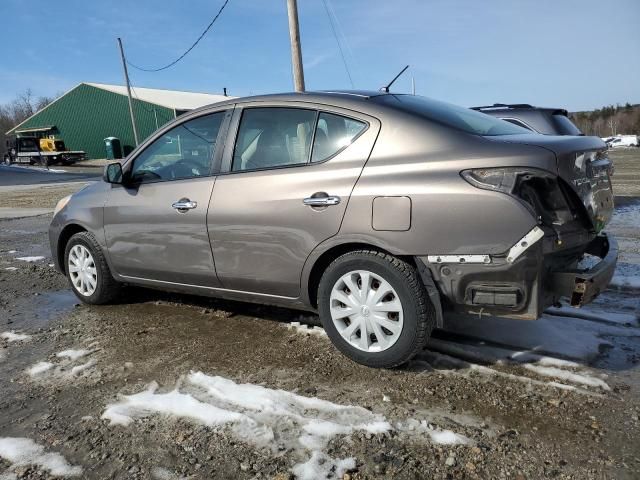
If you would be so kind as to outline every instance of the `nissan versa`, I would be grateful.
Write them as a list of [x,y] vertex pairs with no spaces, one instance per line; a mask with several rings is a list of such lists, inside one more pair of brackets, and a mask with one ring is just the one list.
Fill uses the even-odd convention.
[[103,304],[113,301],[124,283],[316,311],[335,346],[355,361],[375,368],[401,365],[423,348],[434,328],[443,326],[445,312],[475,315],[479,323],[485,315],[532,321],[565,296],[575,307],[591,301],[610,282],[617,260],[617,243],[602,232],[614,209],[606,145],[597,137],[544,136],[482,113],[417,96],[379,92],[329,92],[273,95],[231,100],[184,114],[155,133],[123,162],[106,166],[103,180],[59,201],[49,230],[52,253],[58,269],[66,274],[74,293],[87,304]]

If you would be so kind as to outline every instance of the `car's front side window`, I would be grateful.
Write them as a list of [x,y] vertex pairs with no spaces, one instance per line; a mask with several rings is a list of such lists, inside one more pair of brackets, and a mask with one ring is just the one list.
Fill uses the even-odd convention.
[[310,156],[313,129],[316,123],[317,111],[313,110],[294,108],[268,107],[264,108],[248,108],[243,111],[233,155],[232,171],[242,171],[296,165],[308,163]]
[[157,139],[136,157],[130,175],[132,182],[141,183],[174,180],[210,175],[212,163],[216,147],[216,142],[225,112],[216,112],[183,123],[173,128]]

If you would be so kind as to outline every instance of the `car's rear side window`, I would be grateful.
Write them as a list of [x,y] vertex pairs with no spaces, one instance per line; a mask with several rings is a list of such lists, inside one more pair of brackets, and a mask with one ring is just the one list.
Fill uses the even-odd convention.
[[358,120],[324,112],[321,112],[318,119],[313,145],[312,162],[317,162],[325,160],[333,156],[350,145],[359,134],[366,128],[367,124]]
[[472,134],[487,136],[509,135],[531,133],[531,131],[477,111],[420,96],[400,94],[373,96],[374,101],[386,104],[395,108],[450,127]]

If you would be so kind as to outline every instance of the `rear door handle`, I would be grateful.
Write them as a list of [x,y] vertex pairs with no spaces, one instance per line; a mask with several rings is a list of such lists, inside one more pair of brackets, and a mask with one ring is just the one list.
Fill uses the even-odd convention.
[[183,198],[171,204],[173,205],[171,206],[180,213],[185,213],[189,210],[194,209],[197,207],[197,202],[189,200],[188,198]]
[[303,200],[304,205],[315,207],[336,205],[340,203],[341,199],[339,196],[334,196],[324,195],[320,196],[320,194],[314,194],[314,195]]

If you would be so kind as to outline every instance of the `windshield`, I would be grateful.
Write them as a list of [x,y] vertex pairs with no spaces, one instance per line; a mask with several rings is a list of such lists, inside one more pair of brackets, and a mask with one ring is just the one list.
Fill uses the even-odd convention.
[[474,110],[420,96],[391,94],[376,96],[373,100],[444,125],[473,134],[485,136],[512,135],[530,133],[532,131]]

